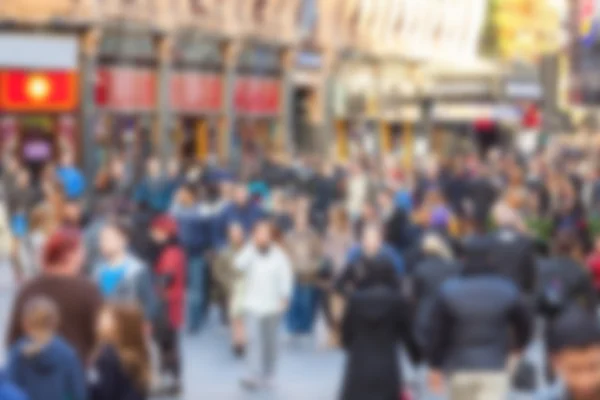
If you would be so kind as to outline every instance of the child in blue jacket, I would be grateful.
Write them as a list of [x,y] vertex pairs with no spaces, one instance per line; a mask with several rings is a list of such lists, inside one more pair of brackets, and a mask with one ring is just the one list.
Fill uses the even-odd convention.
[[22,322],[26,336],[17,341],[9,351],[8,378],[22,390],[27,396],[28,400],[86,400],[86,383],[83,368],[75,351],[66,341],[55,334],[59,320],[58,309],[52,301],[45,297],[35,297],[26,303],[22,317]]

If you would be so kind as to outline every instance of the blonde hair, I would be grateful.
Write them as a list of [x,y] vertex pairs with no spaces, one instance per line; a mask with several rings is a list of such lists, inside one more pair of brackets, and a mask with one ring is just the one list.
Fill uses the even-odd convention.
[[446,243],[440,236],[439,234],[433,233],[427,233],[424,238],[422,245],[422,249],[425,254],[438,256],[445,260],[453,260],[453,252]]

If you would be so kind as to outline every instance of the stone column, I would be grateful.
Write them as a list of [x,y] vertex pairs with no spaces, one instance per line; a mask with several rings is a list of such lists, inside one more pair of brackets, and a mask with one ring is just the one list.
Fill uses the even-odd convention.
[[294,85],[293,78],[296,54],[295,48],[287,47],[282,50],[281,57],[282,79],[281,79],[280,112],[280,118],[277,142],[278,145],[283,145],[283,148],[289,153],[294,152],[294,144],[292,139],[293,119],[293,95]]
[[170,35],[163,35],[158,38],[156,44],[157,59],[158,63],[157,68],[157,82],[156,86],[157,94],[156,127],[156,131],[154,136],[155,140],[153,144],[154,153],[158,155],[164,164],[169,158],[173,156],[174,146],[171,136],[172,127],[171,126],[170,87],[170,81],[172,65],[172,58],[173,40]]
[[229,165],[233,165],[234,160],[237,158],[236,154],[232,154],[233,138],[236,120],[236,114],[234,101],[235,99],[235,90],[237,75],[237,69],[239,54],[242,48],[242,44],[238,41],[231,41],[224,44],[222,49],[224,62],[223,83],[222,88],[223,92],[222,117],[221,115],[220,128],[219,145],[221,161]]
[[[335,73],[337,69],[338,63],[336,52],[333,50],[327,50],[323,52],[323,99],[322,103],[323,121],[322,125],[323,127],[321,143],[323,143],[324,150],[329,156],[332,148],[335,148],[336,140],[335,114],[334,103],[336,101],[335,96]],[[337,152],[333,152],[333,154],[337,154]]]
[[80,67],[81,75],[81,113],[80,132],[82,138],[81,143],[81,147],[83,163],[83,170],[88,179],[93,179],[98,171],[101,162],[96,144],[96,131],[98,120],[95,104],[96,70],[96,63],[100,40],[100,30],[93,28],[86,31],[80,36],[81,50],[81,63]]

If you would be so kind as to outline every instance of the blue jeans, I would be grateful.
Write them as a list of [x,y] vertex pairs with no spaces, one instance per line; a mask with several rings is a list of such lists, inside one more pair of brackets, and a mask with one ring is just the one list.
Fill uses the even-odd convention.
[[313,328],[318,300],[318,289],[312,285],[308,285],[300,283],[296,283],[294,289],[290,305],[290,307],[286,316],[286,325],[290,334],[306,334],[311,333]]
[[188,316],[187,320],[188,326],[190,332],[195,332],[199,330],[205,318],[204,312],[207,299],[206,292],[206,263],[201,255],[191,255],[188,259],[188,267],[187,271],[188,287],[187,304],[188,302]]

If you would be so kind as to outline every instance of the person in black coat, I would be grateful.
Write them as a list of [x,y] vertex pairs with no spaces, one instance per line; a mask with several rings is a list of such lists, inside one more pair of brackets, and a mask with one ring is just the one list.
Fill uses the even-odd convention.
[[360,282],[358,289],[350,298],[342,322],[342,343],[347,353],[344,381],[340,398],[342,400],[397,400],[402,392],[402,383],[397,354],[397,342],[404,342],[412,359],[416,362],[419,357],[418,347],[414,341],[411,332],[411,307],[400,295],[394,283],[395,271],[389,263],[379,263],[370,266],[367,273]]
[[423,259],[417,265],[412,275],[413,294],[417,304],[416,325],[415,327],[416,335],[422,348],[426,346],[429,335],[429,330],[432,307],[441,287],[447,280],[458,276],[461,271],[461,267],[458,261],[454,260],[452,252],[442,237],[434,233],[427,233],[422,242]]
[[486,238],[488,242],[489,255],[489,259],[493,266],[499,274],[512,280],[523,293],[531,294],[535,291],[536,285],[536,245],[535,240],[531,237],[522,233],[519,226],[520,222],[514,211],[506,207],[502,206],[495,210],[495,219],[498,226],[497,230],[488,234]]
[[408,249],[415,243],[414,230],[407,211],[399,207],[395,203],[395,196],[394,192],[388,189],[382,189],[378,195],[378,206],[384,227],[384,241],[401,254]]
[[538,266],[538,290],[537,297],[539,309],[545,317],[553,318],[555,314],[569,306],[575,304],[589,311],[595,311],[597,306],[597,298],[592,279],[588,270],[576,261],[579,244],[575,234],[567,230],[558,234],[553,243],[553,256],[540,262]]
[[[490,263],[487,243],[480,237],[475,237],[467,246],[462,276],[447,281],[443,286],[434,304],[431,319],[430,339],[428,345],[428,361],[431,368],[429,383],[430,389],[437,393],[441,392],[443,386],[442,371],[453,377],[450,383],[453,398],[462,398],[460,393],[475,385],[479,385],[481,398],[489,399],[504,398],[508,389],[508,378],[505,369],[509,357],[512,352],[521,352],[529,342],[532,332],[532,316],[526,301],[515,284],[510,280],[498,273]],[[470,373],[481,371],[490,372],[484,376]]]

